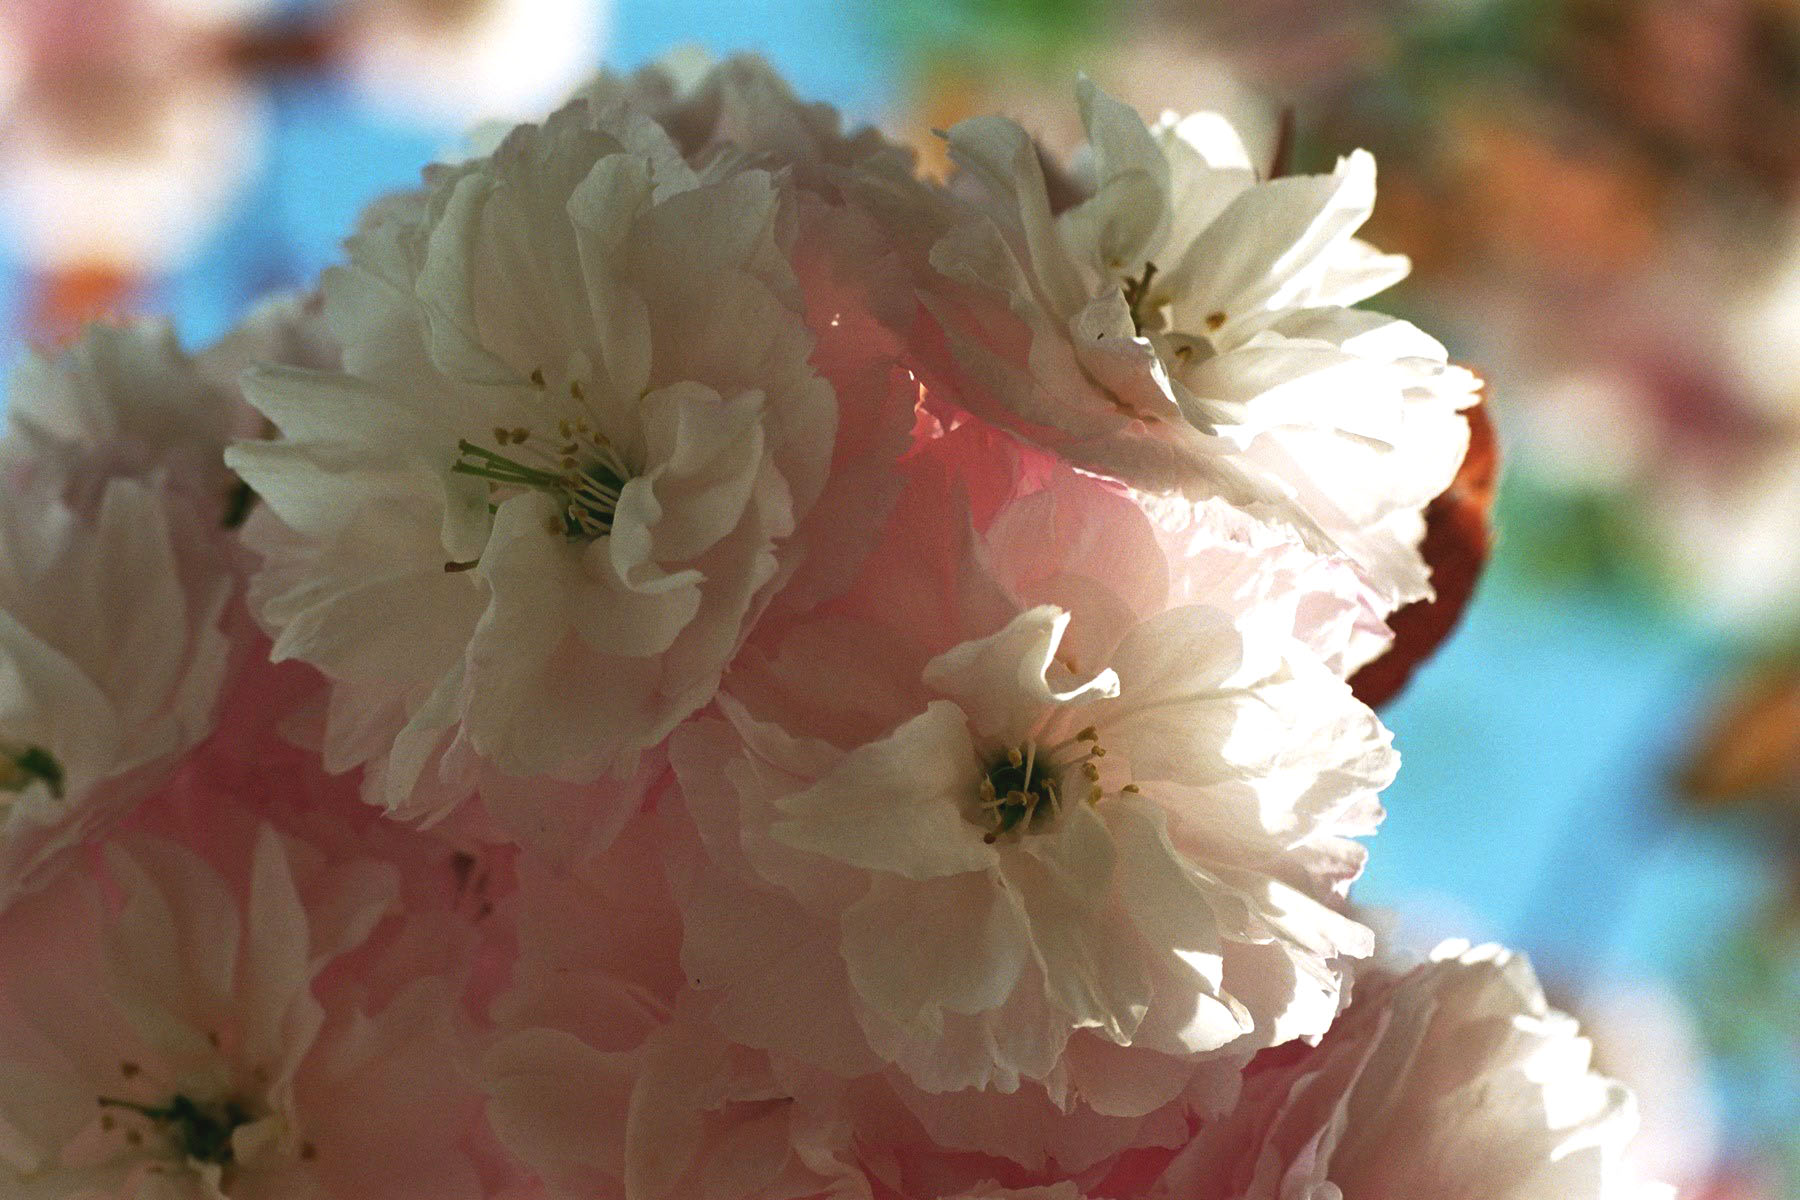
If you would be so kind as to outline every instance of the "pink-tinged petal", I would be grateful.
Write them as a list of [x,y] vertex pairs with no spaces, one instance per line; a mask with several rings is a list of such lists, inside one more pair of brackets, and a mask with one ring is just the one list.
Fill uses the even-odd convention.
[[850,864],[911,879],[928,880],[969,872],[984,872],[993,864],[993,850],[982,842],[982,829],[964,815],[977,803],[983,768],[962,709],[948,702],[936,702],[887,737],[848,753],[830,774],[805,791],[781,798],[776,805],[782,816],[769,831],[781,843]]
[[864,1003],[907,1028],[925,1030],[940,1026],[944,1013],[977,1014],[1001,1007],[1013,990],[1030,956],[1028,922],[1017,898],[992,874],[971,872],[964,875],[921,882],[885,875],[872,880],[867,896],[844,911],[842,948],[853,984]]
[[489,1120],[507,1148],[558,1189],[571,1194],[593,1194],[624,1175],[625,1163],[625,1122],[638,1065],[635,1055],[599,1052],[570,1034],[551,1029],[531,1029],[502,1038],[486,1055],[483,1063]]

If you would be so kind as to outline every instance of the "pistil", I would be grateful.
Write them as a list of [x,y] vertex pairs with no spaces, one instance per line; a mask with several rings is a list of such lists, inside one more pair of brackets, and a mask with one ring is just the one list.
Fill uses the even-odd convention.
[[64,794],[65,773],[60,763],[51,753],[39,746],[31,745],[15,747],[0,739],[0,791],[22,793],[35,782],[42,782],[54,798],[60,800]]
[[982,840],[991,845],[1013,831],[1029,832],[1056,814],[1067,794],[1069,774],[1080,774],[1089,803],[1097,803],[1103,794],[1097,760],[1106,754],[1092,725],[1070,738],[1045,749],[1034,737],[1006,750],[1002,758],[990,767],[979,784],[979,823],[988,826]]
[[1141,338],[1150,324],[1150,315],[1145,309],[1152,283],[1158,268],[1153,262],[1146,262],[1141,276],[1135,279],[1127,277],[1121,281],[1121,292],[1129,309],[1135,332]]

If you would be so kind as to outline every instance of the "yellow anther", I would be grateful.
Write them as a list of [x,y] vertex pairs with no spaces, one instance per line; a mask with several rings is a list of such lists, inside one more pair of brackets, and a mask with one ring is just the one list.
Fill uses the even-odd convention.
[[1023,765],[1023,757],[1020,751],[1016,746],[1008,749],[1007,755],[1009,764],[1015,768]]
[[1084,728],[1075,735],[1077,741],[1094,743],[1098,741],[1097,728],[1091,725]]

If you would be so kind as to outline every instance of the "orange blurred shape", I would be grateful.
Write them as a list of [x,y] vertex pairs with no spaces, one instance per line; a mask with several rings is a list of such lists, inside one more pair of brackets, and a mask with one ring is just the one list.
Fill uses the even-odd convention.
[[58,345],[72,338],[84,324],[98,319],[122,316],[131,310],[140,279],[136,274],[116,264],[95,262],[63,267],[41,276],[36,280],[29,319],[30,336],[37,341]]
[[1466,111],[1457,122],[1461,168],[1449,211],[1481,233],[1487,253],[1500,263],[1532,273],[1549,271],[1588,280],[1609,278],[1640,266],[1657,246],[1660,197],[1645,163],[1627,147],[1593,136],[1578,139],[1565,130],[1557,138],[1524,120],[1529,114],[1499,115]]
[[1491,547],[1491,515],[1499,466],[1498,444],[1483,401],[1467,412],[1471,437],[1466,455],[1452,483],[1426,510],[1427,527],[1421,548],[1430,569],[1435,598],[1406,605],[1388,619],[1396,639],[1387,652],[1358,671],[1350,681],[1357,697],[1374,707],[1396,697],[1413,674],[1453,632],[1479,581]]
[[1800,807],[1800,660],[1760,663],[1741,679],[1717,709],[1704,736],[1681,773],[1681,791],[1693,802],[1702,808],[1720,808],[1767,801],[1790,808]]
[[948,130],[956,124],[983,111],[987,96],[977,81],[967,73],[948,65],[938,65],[923,72],[915,82],[915,102],[910,106],[904,139],[918,154],[917,169],[924,178],[942,182],[950,176],[951,168],[947,142],[936,133]]

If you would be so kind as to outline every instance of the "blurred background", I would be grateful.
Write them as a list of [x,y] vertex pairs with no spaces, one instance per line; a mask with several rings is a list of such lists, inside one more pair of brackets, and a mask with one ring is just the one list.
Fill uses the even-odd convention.
[[1266,154],[1310,171],[1361,145],[1380,160],[1380,201],[1368,237],[1414,258],[1414,277],[1376,305],[1418,321],[1485,377],[1505,453],[1494,559],[1459,632],[1386,713],[1406,759],[1359,895],[1410,946],[1451,934],[1509,942],[1530,951],[1557,1000],[1589,1022],[1603,1066],[1640,1089],[1648,1127],[1642,1165],[1700,1198],[1800,1196],[1800,0],[568,0],[4,0],[0,5],[0,354],[8,362],[100,313],[169,312],[190,347],[218,337],[257,295],[311,280],[372,196],[410,183],[474,121],[538,114],[598,65],[629,69],[679,47],[760,51],[799,89],[917,146],[927,171],[943,166],[932,131],[981,110],[1012,114],[1060,150],[1077,136],[1070,84],[1079,69],[1154,117],[1166,108],[1225,110]]

